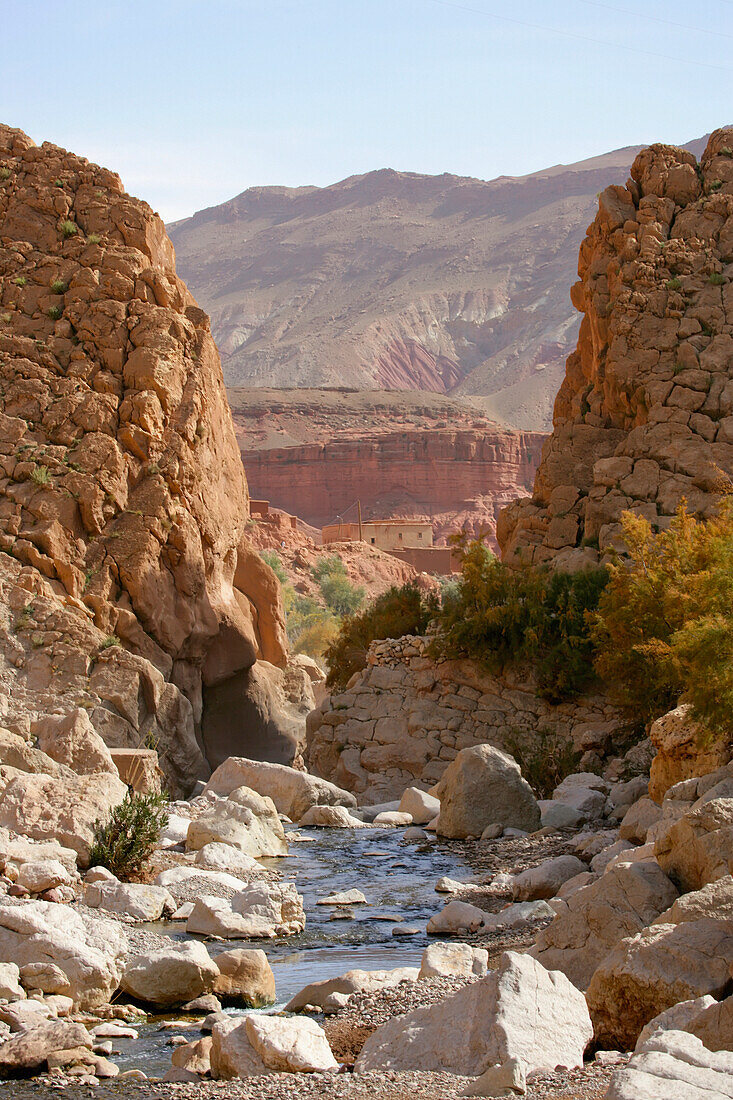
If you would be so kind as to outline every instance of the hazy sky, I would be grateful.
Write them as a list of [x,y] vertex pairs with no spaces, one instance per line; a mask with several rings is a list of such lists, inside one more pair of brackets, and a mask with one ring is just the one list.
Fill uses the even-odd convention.
[[628,145],[654,141],[683,142],[733,120],[733,0],[617,0],[528,0],[513,4],[493,0],[12,0],[0,0],[0,34],[3,44],[0,119],[27,131],[37,141],[50,140],[120,172],[127,190],[146,199],[169,221],[230,198],[251,185],[325,183],[378,168],[478,176],[517,175]]

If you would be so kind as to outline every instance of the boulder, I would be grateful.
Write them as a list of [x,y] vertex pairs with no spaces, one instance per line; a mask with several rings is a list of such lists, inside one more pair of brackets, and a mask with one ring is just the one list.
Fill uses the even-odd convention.
[[649,796],[660,804],[668,790],[679,782],[715,771],[730,759],[730,748],[724,744],[712,741],[708,735],[691,716],[690,704],[682,704],[656,720],[650,729],[650,738],[657,752],[652,761],[649,785]]
[[189,934],[213,936],[225,939],[272,938],[276,936],[298,934],[306,925],[302,899],[292,882],[257,882],[248,884],[228,901],[223,898],[204,895],[196,899],[193,909],[187,921],[186,929]]
[[383,811],[375,816],[373,820],[374,824],[387,826],[400,827],[405,827],[412,824],[412,818],[410,814],[397,811]]
[[176,943],[172,942],[142,954],[134,955],[127,960],[121,984],[123,992],[143,1003],[162,1008],[180,1005],[214,990],[219,971],[203,944],[195,941]]
[[363,827],[363,822],[351,815],[346,807],[340,806],[317,805],[310,808],[300,819],[298,823],[302,827],[358,828]]
[[461,1095],[465,1096],[498,1097],[509,1097],[522,1095],[526,1093],[526,1078],[522,1062],[516,1058],[510,1058],[503,1062],[491,1066],[466,1089]]
[[20,983],[20,974],[19,967],[14,963],[9,961],[0,963],[0,1000],[12,1001],[25,998],[26,994]]
[[613,843],[605,847],[592,858],[590,862],[590,867],[593,872],[597,874],[603,873],[612,862],[619,857],[622,858],[628,853],[632,851],[634,847],[629,841],[623,840],[618,840]]
[[629,807],[622,820],[619,829],[619,838],[638,844],[644,844],[647,836],[647,831],[661,819],[662,813],[660,806],[649,797],[643,797]]
[[209,1074],[211,1070],[210,1056],[212,1045],[212,1040],[210,1036],[205,1036],[197,1041],[183,1044],[174,1050],[171,1057],[172,1066],[187,1071],[200,1077]]
[[159,847],[164,848],[168,848],[185,843],[186,838],[191,821],[190,817],[185,817],[171,813],[168,817],[167,823],[161,831],[159,839]]
[[57,861],[62,864],[70,876],[75,875],[77,868],[77,854],[73,849],[63,846],[56,840],[37,841],[21,836],[12,835],[5,829],[0,829],[0,867],[4,868],[9,862],[19,868],[24,863],[50,860]]
[[212,1030],[211,1065],[212,1077],[221,1080],[278,1073],[323,1072],[338,1070],[338,1064],[334,1058],[324,1031],[315,1021],[302,1017],[250,1016],[241,1022],[234,1020],[217,1024]]
[[613,811],[621,811],[621,818],[627,808],[648,794],[648,777],[641,775],[624,782],[615,783],[611,788],[608,795],[608,807]]
[[240,891],[247,885],[242,880],[228,873],[208,870],[197,866],[181,866],[171,868],[156,875],[155,885],[168,888],[174,896],[178,888],[189,886],[193,882],[200,886],[202,893],[206,892],[205,887],[209,882],[236,892]]
[[488,966],[488,950],[463,943],[437,943],[428,944],[423,953],[418,978],[423,979],[434,977],[481,977],[486,974]]
[[65,866],[57,860],[25,861],[18,869],[16,880],[18,884],[28,890],[31,894],[43,892],[61,885],[68,885],[71,880],[69,873]]
[[65,906],[43,901],[26,901],[23,905],[0,904],[0,958],[13,960],[21,970],[21,977],[26,981],[26,967],[33,966],[32,987],[50,994],[58,993],[71,997],[76,1007],[85,1010],[109,1002],[120,982],[127,945],[122,929],[116,922],[99,920],[91,917],[83,921],[79,914]]
[[428,824],[440,811],[440,803],[439,799],[416,787],[410,787],[405,790],[398,807],[399,812],[409,814],[414,824],[419,825]]
[[515,876],[513,886],[513,896],[516,900],[525,901],[554,897],[565,882],[586,871],[586,865],[574,855],[564,855],[546,861]]
[[54,840],[75,851],[81,865],[87,864],[97,822],[106,820],[113,809],[123,801],[127,789],[116,776],[109,773],[98,773],[90,776],[67,776],[61,779],[41,774],[23,774],[14,776],[0,792],[0,826],[35,840]]
[[[712,1051],[729,1050],[733,1049],[733,996],[729,996],[723,1000],[705,1005],[698,1015],[682,1028],[701,1039],[707,1048]],[[701,998],[700,1003],[705,999]]]
[[570,1067],[582,1065],[584,1051],[592,1036],[592,1028],[584,998],[562,974],[547,972],[537,961],[513,952],[507,952],[502,956],[496,969],[485,978],[470,984],[453,996],[390,1020],[368,1038],[355,1064],[355,1073],[374,1070],[451,1072],[460,1075],[479,1076],[491,1066],[513,1057],[519,1059],[527,1072],[561,1064]]
[[585,816],[579,811],[561,801],[551,800],[538,800],[541,816],[541,826],[556,829],[577,828],[585,822]]
[[714,880],[728,875],[730,862],[733,857],[733,798],[720,798],[705,802],[692,809],[658,835],[655,845],[655,855],[661,867],[683,892],[695,890]]
[[603,791],[590,787],[578,786],[563,787],[562,785],[553,792],[552,800],[573,811],[585,822],[592,822],[601,819],[604,815],[606,803],[606,797]]
[[63,714],[46,715],[32,724],[31,729],[37,740],[38,748],[58,763],[66,766],[79,775],[89,775],[97,773],[106,773],[119,777],[109,749],[94,727],[86,710],[80,707]]
[[563,800],[572,790],[594,790],[606,795],[611,787],[610,783],[601,776],[593,772],[574,772],[566,776],[553,792],[553,799]]
[[229,844],[212,842],[204,845],[195,855],[195,866],[206,870],[223,872],[245,880],[254,872],[260,873],[261,867],[254,858]]
[[178,906],[168,891],[163,887],[146,884],[98,881],[91,883],[86,883],[84,889],[84,903],[91,908],[104,910],[126,916],[134,921],[145,922],[158,920],[165,915],[171,916]]
[[530,953],[548,968],[562,971],[578,989],[586,989],[597,967],[619,942],[639,931],[670,906],[677,896],[676,888],[654,862],[621,865],[605,874],[595,882],[568,897],[550,925],[541,931]]
[[683,1001],[665,1010],[656,1016],[643,1027],[636,1042],[635,1050],[639,1051],[652,1036],[658,1032],[672,1030],[689,1030],[689,1025],[693,1024],[707,1008],[718,1005],[717,1001],[708,994],[695,999]]
[[54,760],[17,733],[12,732],[4,727],[0,727],[0,765],[22,772],[42,773],[57,776],[66,775],[66,769],[59,765]]
[[543,900],[514,903],[493,914],[485,914],[482,931],[487,932],[503,931],[520,928],[539,920],[552,920],[555,914],[554,909]]
[[621,942],[608,954],[595,971],[588,988],[587,999],[594,1025],[596,1041],[615,1049],[632,1049],[643,1027],[661,1012],[684,1000],[695,999],[706,994],[717,997],[725,993],[733,960],[733,923],[708,919],[673,925],[654,925]]
[[0,1078],[26,1077],[47,1067],[49,1059],[55,1052],[79,1048],[92,1049],[92,1037],[82,1024],[64,1020],[40,1020],[33,1028],[15,1035],[0,1044]]
[[653,923],[666,924],[677,924],[686,921],[693,921],[708,917],[718,920],[725,920],[733,922],[733,876],[729,875],[711,882],[699,890],[681,895],[670,908],[659,915]]
[[615,1071],[606,1094],[606,1100],[714,1100],[723,1100],[733,1096],[733,1054],[727,1051],[711,1052],[697,1037],[681,1031],[670,1030],[654,1034],[626,1065]]
[[288,850],[283,827],[272,799],[263,797],[246,787],[240,787],[191,822],[186,839],[186,848],[190,851],[197,851],[211,842],[228,844],[253,857],[287,855]]
[[427,925],[427,932],[431,935],[454,935],[476,932],[484,927],[485,922],[490,914],[468,903],[459,901],[451,901],[441,911],[430,918]]
[[537,802],[528,783],[522,777],[520,768],[513,758],[490,745],[480,745],[461,750],[448,766],[435,790],[440,800],[440,811],[437,827],[439,835],[453,838],[480,837],[485,827],[494,823],[529,831],[540,828],[541,816]]
[[359,889],[351,889],[338,893],[331,894],[326,897],[317,901],[316,905],[331,906],[348,906],[360,904],[368,904],[366,897]]
[[355,993],[372,993],[385,988],[393,988],[404,982],[415,982],[419,976],[417,968],[401,967],[393,970],[381,970],[369,971],[358,969],[349,971],[341,976],[311,983],[298,992],[285,1006],[286,1012],[298,1012],[310,1005],[319,1008],[326,1012],[337,1011]]
[[205,788],[205,793],[212,792],[220,796],[228,796],[239,787],[245,786],[272,800],[278,812],[297,822],[311,807],[319,805],[356,807],[356,800],[354,795],[321,778],[282,764],[251,760],[240,757],[229,757],[213,773]]
[[265,952],[258,949],[234,949],[218,954],[214,960],[219,972],[216,978],[213,991],[223,1002],[245,1007],[260,1008],[274,1003],[276,998],[275,978]]

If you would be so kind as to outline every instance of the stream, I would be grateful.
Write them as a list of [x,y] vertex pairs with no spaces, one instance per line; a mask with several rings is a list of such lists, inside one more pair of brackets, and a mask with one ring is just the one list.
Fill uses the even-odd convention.
[[[425,929],[427,921],[442,905],[443,897],[434,891],[436,880],[445,874],[457,879],[470,877],[469,867],[454,853],[443,849],[439,842],[404,843],[402,829],[297,829],[306,840],[291,843],[289,857],[259,861],[278,870],[284,880],[293,880],[304,900],[306,927],[302,934],[274,940],[239,940],[208,945],[212,954],[238,947],[260,948],[266,952],[275,977],[278,1003],[265,1010],[226,1010],[234,1015],[281,1010],[288,1000],[307,984],[339,975],[350,969],[391,969],[402,966],[419,966],[421,954],[428,941]],[[170,1030],[159,1031],[162,1022],[181,1019],[181,1033],[193,1040],[200,1036],[199,1028],[187,1029],[188,1017],[175,1015],[155,1018],[138,1028],[138,1040],[114,1040],[116,1054],[112,1057],[122,1070],[141,1069],[150,1077],[162,1077],[171,1066]],[[316,904],[320,898],[354,888],[362,890],[369,904],[346,909]],[[178,940],[188,938],[178,923],[160,922],[147,927]],[[417,934],[402,936],[391,934],[402,925],[420,929]]]

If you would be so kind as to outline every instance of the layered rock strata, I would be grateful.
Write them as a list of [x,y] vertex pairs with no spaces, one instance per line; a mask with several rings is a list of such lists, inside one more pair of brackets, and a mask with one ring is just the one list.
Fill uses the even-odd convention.
[[[84,706],[107,743],[115,747],[156,745],[171,789],[180,794],[207,770],[199,731],[207,726],[207,695],[223,688],[240,702],[251,697],[252,670],[260,656],[277,667],[286,664],[284,624],[273,576],[243,540],[248,511],[247,489],[208,319],[176,276],[173,249],[161,221],[146,204],[125,194],[118,176],[46,142],[38,148],[21,130],[0,126],[0,584],[2,591],[0,665],[0,721],[28,732],[34,717],[71,705]],[[219,707],[206,735],[246,751],[236,709],[224,714]],[[276,756],[292,758],[294,749],[287,731],[273,736]]]
[[554,706],[540,699],[528,671],[509,671],[494,677],[470,661],[435,662],[426,654],[428,639],[408,636],[400,639],[371,643],[366,668],[354,676],[345,691],[331,695],[308,717],[306,759],[309,770],[360,796],[360,801],[377,803],[401,797],[405,788],[413,785],[430,786],[438,781],[462,748],[489,743],[504,749],[507,735],[552,728],[571,738],[579,752],[604,751],[624,727],[623,717],[601,696]]
[[648,518],[655,529],[665,528],[682,500],[696,516],[710,516],[733,475],[733,127],[713,132],[699,163],[690,151],[656,144],[636,156],[627,185],[607,187],[600,195],[599,210],[580,249],[579,282],[573,287],[572,300],[583,316],[577,349],[568,359],[565,378],[555,402],[552,435],[545,446],[532,497],[513,504],[501,514],[497,534],[505,558],[575,564],[593,560],[619,543],[619,519],[625,509]]

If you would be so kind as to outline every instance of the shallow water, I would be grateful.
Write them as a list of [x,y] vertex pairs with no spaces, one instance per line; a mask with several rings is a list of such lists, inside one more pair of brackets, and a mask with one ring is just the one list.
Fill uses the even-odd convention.
[[[308,983],[340,975],[350,969],[385,969],[418,965],[428,938],[425,932],[426,920],[442,906],[444,898],[433,890],[438,877],[470,878],[469,868],[454,854],[437,843],[403,843],[403,829],[298,830],[313,841],[291,843],[288,858],[260,861],[277,869],[284,879],[292,879],[303,897],[307,926],[302,934],[275,940],[238,940],[223,944],[208,944],[212,954],[234,947],[256,947],[265,950],[275,975],[278,1003],[265,1011],[276,1011]],[[161,1076],[170,1068],[172,1048],[166,1044],[171,1035],[180,1033],[158,1030],[162,1017],[141,1027],[139,1040],[115,1040],[115,1049],[121,1052],[112,1059],[123,1069],[139,1068],[152,1077]],[[354,888],[362,890],[369,903],[345,910],[316,904],[321,897]],[[178,924],[148,926],[178,939],[187,938]],[[401,924],[419,927],[419,933],[408,937],[392,936],[392,930]],[[200,1037],[198,1026],[189,1030],[183,1026],[179,1032],[194,1040]],[[247,1015],[246,1010],[229,1010],[236,1015]],[[187,1018],[174,1016],[165,1019],[179,1019],[184,1026]],[[401,919],[394,921],[375,919],[389,916]]]

